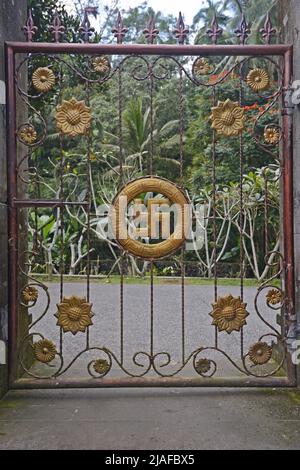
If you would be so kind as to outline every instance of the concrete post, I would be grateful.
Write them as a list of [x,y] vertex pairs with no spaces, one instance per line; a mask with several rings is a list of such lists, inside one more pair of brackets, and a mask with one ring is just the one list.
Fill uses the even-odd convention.
[[[0,3],[0,397],[6,392],[8,385],[8,374],[6,361],[7,351],[7,334],[8,328],[7,305],[7,245],[8,241],[7,236],[7,196],[6,173],[6,141],[5,102],[5,89],[4,42],[8,40],[24,40],[24,36],[21,27],[26,23],[27,9],[27,0],[2,0]],[[20,108],[20,112],[26,113],[25,109]]]
[[[300,151],[300,106],[296,106],[294,112],[294,140],[293,144],[294,154],[294,226],[295,248],[295,268],[296,290],[296,310],[298,324],[300,321],[300,163],[299,159]],[[294,50],[294,80],[300,80],[300,5],[299,0],[279,0],[279,7],[280,37],[280,42],[285,43],[293,44]],[[298,386],[300,386],[300,366],[298,366]],[[297,338],[300,339],[300,331]]]

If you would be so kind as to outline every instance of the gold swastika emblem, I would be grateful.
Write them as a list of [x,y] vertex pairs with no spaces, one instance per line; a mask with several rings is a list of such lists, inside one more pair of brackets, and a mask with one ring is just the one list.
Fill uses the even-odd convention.
[[[146,259],[158,259],[169,255],[177,250],[184,242],[189,231],[191,221],[189,200],[185,192],[173,183],[165,179],[158,177],[153,176],[139,178],[125,185],[117,194],[112,203],[112,209],[111,220],[115,238],[119,245],[126,251],[138,257]],[[146,226],[137,229],[137,233],[140,238],[152,238],[151,239],[167,238],[157,243],[144,243],[129,236],[127,225],[127,209],[131,201],[141,206],[141,211],[137,210],[136,215],[144,222]],[[141,199],[137,199],[138,196],[148,192],[154,192],[164,197],[160,198],[150,198],[147,202],[147,212],[142,210],[144,206]],[[173,232],[170,235],[170,212],[159,210],[170,205],[174,206],[176,213]]]

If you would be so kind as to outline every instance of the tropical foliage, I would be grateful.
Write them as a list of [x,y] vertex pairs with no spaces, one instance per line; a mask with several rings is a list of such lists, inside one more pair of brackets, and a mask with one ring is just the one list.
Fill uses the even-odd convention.
[[[148,82],[144,80],[132,80],[132,73],[143,75],[143,67],[138,59],[133,59],[129,68],[124,65],[122,89],[123,110],[120,117],[117,107],[119,84],[117,78],[91,87],[88,97],[93,116],[90,140],[86,138],[64,139],[63,151],[60,147],[60,138],[55,125],[55,108],[62,99],[69,100],[74,96],[79,100],[87,100],[87,90],[83,83],[71,72],[72,67],[90,73],[86,58],[63,56],[65,64],[62,71],[60,63],[54,60],[53,69],[57,77],[63,72],[63,87],[61,93],[49,92],[46,98],[35,102],[36,109],[45,119],[47,135],[43,144],[30,154],[30,167],[35,168],[29,190],[34,197],[57,198],[63,197],[70,201],[80,202],[89,197],[91,202],[91,212],[83,206],[68,206],[65,210],[61,227],[61,208],[34,210],[29,213],[30,239],[33,251],[37,252],[34,269],[40,272],[59,273],[63,251],[63,272],[71,274],[86,272],[86,261],[88,257],[94,260],[93,273],[101,272],[103,260],[111,260],[110,266],[118,269],[118,248],[113,241],[105,241],[103,235],[108,216],[99,212],[99,207],[110,203],[120,183],[120,170],[119,155],[123,152],[124,181],[148,173],[150,155],[153,149],[154,171],[159,175],[179,182],[179,148],[180,144],[178,108],[178,70],[174,64],[162,62],[160,73],[168,73],[167,79],[154,81],[154,102],[150,103]],[[241,249],[245,258],[245,273],[261,281],[273,270],[275,253],[279,247],[279,167],[276,149],[260,145],[264,127],[271,122],[277,123],[277,106],[270,107],[264,96],[244,86],[243,104],[246,124],[243,134],[243,155],[239,138],[218,137],[216,154],[217,166],[214,174],[212,157],[213,153],[212,132],[209,117],[214,101],[237,100],[241,74],[246,74],[249,68],[256,65],[256,61],[247,64],[240,71],[237,59],[213,58],[210,62],[214,70],[207,80],[208,86],[220,81],[215,98],[211,86],[196,87],[188,80],[184,80],[184,183],[195,206],[199,202],[204,208],[203,247],[186,253],[186,260],[200,266],[203,275],[212,276],[216,262],[219,267],[228,263],[239,265]],[[195,15],[189,40],[198,43],[207,42],[206,31],[215,16],[224,31],[219,41],[225,43],[236,42],[237,19],[243,8],[252,24],[252,32],[248,41],[258,42],[258,35],[267,11],[276,22],[276,0],[209,0]],[[176,42],[172,34],[177,18],[154,11],[145,3],[123,12],[124,26],[128,28],[127,41],[144,42],[143,28],[154,14],[157,27],[161,32],[158,40],[167,43]],[[66,27],[67,39],[78,41],[79,19],[66,11],[65,7],[53,0],[29,0],[35,23],[40,27],[36,40],[51,40],[47,28],[55,8],[60,12]],[[115,21],[118,1],[110,7],[105,7],[99,31],[91,40],[114,41],[111,31]],[[278,86],[277,66],[265,60],[260,66],[266,67],[271,78],[271,93],[275,93]],[[143,274],[147,271],[147,263],[139,263],[129,256],[127,272]],[[47,65],[41,56],[31,59],[28,73],[30,84],[32,72],[36,67]],[[161,274],[176,273],[176,256],[175,267],[164,264]],[[35,113],[31,118],[37,130],[41,124],[39,115]],[[87,146],[89,146],[91,167],[87,176]],[[75,10],[82,13],[84,2],[76,1]],[[87,226],[90,222],[92,243],[88,245]],[[243,187],[243,209],[240,205],[240,183]],[[120,148],[120,123],[123,131],[123,148]],[[191,65],[188,60],[184,63],[188,70]],[[213,230],[217,231],[215,245]],[[151,105],[153,125],[151,133]],[[98,6],[96,0],[89,5]]]

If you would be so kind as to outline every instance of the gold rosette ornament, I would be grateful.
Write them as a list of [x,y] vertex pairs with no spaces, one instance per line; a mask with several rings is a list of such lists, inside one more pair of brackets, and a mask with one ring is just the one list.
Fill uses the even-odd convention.
[[54,359],[57,352],[56,347],[53,342],[47,339],[42,339],[37,342],[33,344],[33,349],[35,358],[39,361],[43,363],[48,363],[52,361]]
[[201,57],[197,59],[196,58],[195,64],[194,62],[193,69],[194,75],[206,75],[208,74],[210,70],[210,66],[208,62],[205,58],[201,58]]
[[70,331],[74,335],[79,332],[84,332],[88,326],[92,325],[91,319],[93,315],[91,311],[92,307],[92,304],[87,302],[85,297],[70,296],[72,297],[64,297],[61,303],[57,304],[58,312],[54,315],[58,318],[57,325],[62,327],[64,332]]
[[212,304],[213,310],[210,314],[213,318],[212,325],[216,325],[219,331],[225,331],[229,334],[233,331],[239,331],[242,326],[246,324],[246,318],[249,314],[246,309],[246,304],[241,301],[240,297],[234,297],[231,295],[226,296],[218,298],[217,302]]
[[101,375],[107,374],[110,368],[110,366],[107,360],[105,359],[96,359],[93,365],[95,372]]
[[107,74],[110,70],[110,63],[107,57],[103,56],[99,56],[101,57],[97,57],[92,60],[92,63],[94,71],[99,73],[102,74]]
[[196,362],[195,367],[196,372],[201,375],[206,373],[210,371],[211,367],[211,363],[209,359],[205,358],[201,358]]
[[267,303],[272,305],[276,305],[282,302],[282,294],[279,290],[275,289],[271,289],[267,292],[266,297]]
[[266,127],[264,131],[264,138],[265,142],[269,144],[273,144],[273,145],[278,143],[280,138],[279,130],[277,128],[271,127]]
[[223,102],[219,101],[217,106],[212,108],[212,113],[210,117],[212,121],[211,127],[216,130],[217,133],[227,136],[236,136],[242,132],[244,128],[244,109],[240,107],[238,102],[234,102],[229,99]]
[[74,137],[78,135],[83,135],[87,133],[91,125],[91,113],[90,108],[86,105],[84,101],[78,101],[73,97],[68,101],[63,100],[61,105],[57,106],[56,119],[56,124],[59,131],[64,134]]
[[29,302],[35,302],[38,298],[38,290],[33,286],[27,286],[23,289],[22,293],[22,297],[24,301],[24,302],[28,303]]
[[248,73],[246,81],[250,88],[256,92],[265,91],[268,87],[269,89],[270,82],[270,78],[268,72],[265,70],[260,68],[257,68],[253,69]]
[[18,132],[18,136],[21,141],[22,142],[27,145],[30,145],[35,143],[37,138],[37,133],[35,129],[32,125],[28,124],[24,124]]
[[267,344],[267,343],[259,341],[251,346],[248,353],[249,357],[253,364],[257,365],[261,365],[265,364],[271,359],[272,353],[272,347]]
[[33,72],[32,79],[32,83],[34,87],[37,91],[41,93],[45,93],[51,90],[53,87],[55,83],[55,76],[52,70],[46,67],[39,67]]

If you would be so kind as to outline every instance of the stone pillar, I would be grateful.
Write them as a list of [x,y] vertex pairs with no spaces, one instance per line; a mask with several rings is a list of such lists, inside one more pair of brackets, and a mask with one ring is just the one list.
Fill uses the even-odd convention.
[[0,5],[0,397],[6,392],[8,385],[7,354],[7,335],[8,327],[7,304],[7,246],[8,242],[7,235],[7,196],[6,173],[6,149],[5,94],[4,42],[10,40],[21,41],[25,40],[21,27],[25,24],[27,13],[27,0],[1,0]]
[[[296,311],[298,325],[300,322],[300,163],[299,159],[300,151],[300,107],[299,105],[294,108],[294,140],[293,144],[294,154],[294,222],[295,254],[295,272],[296,294]],[[280,0],[279,5],[280,39],[281,43],[293,44],[294,49],[294,80],[300,80],[300,5],[299,0]],[[298,368],[298,386],[300,386],[300,365]],[[298,340],[300,340],[300,331],[298,331]]]

